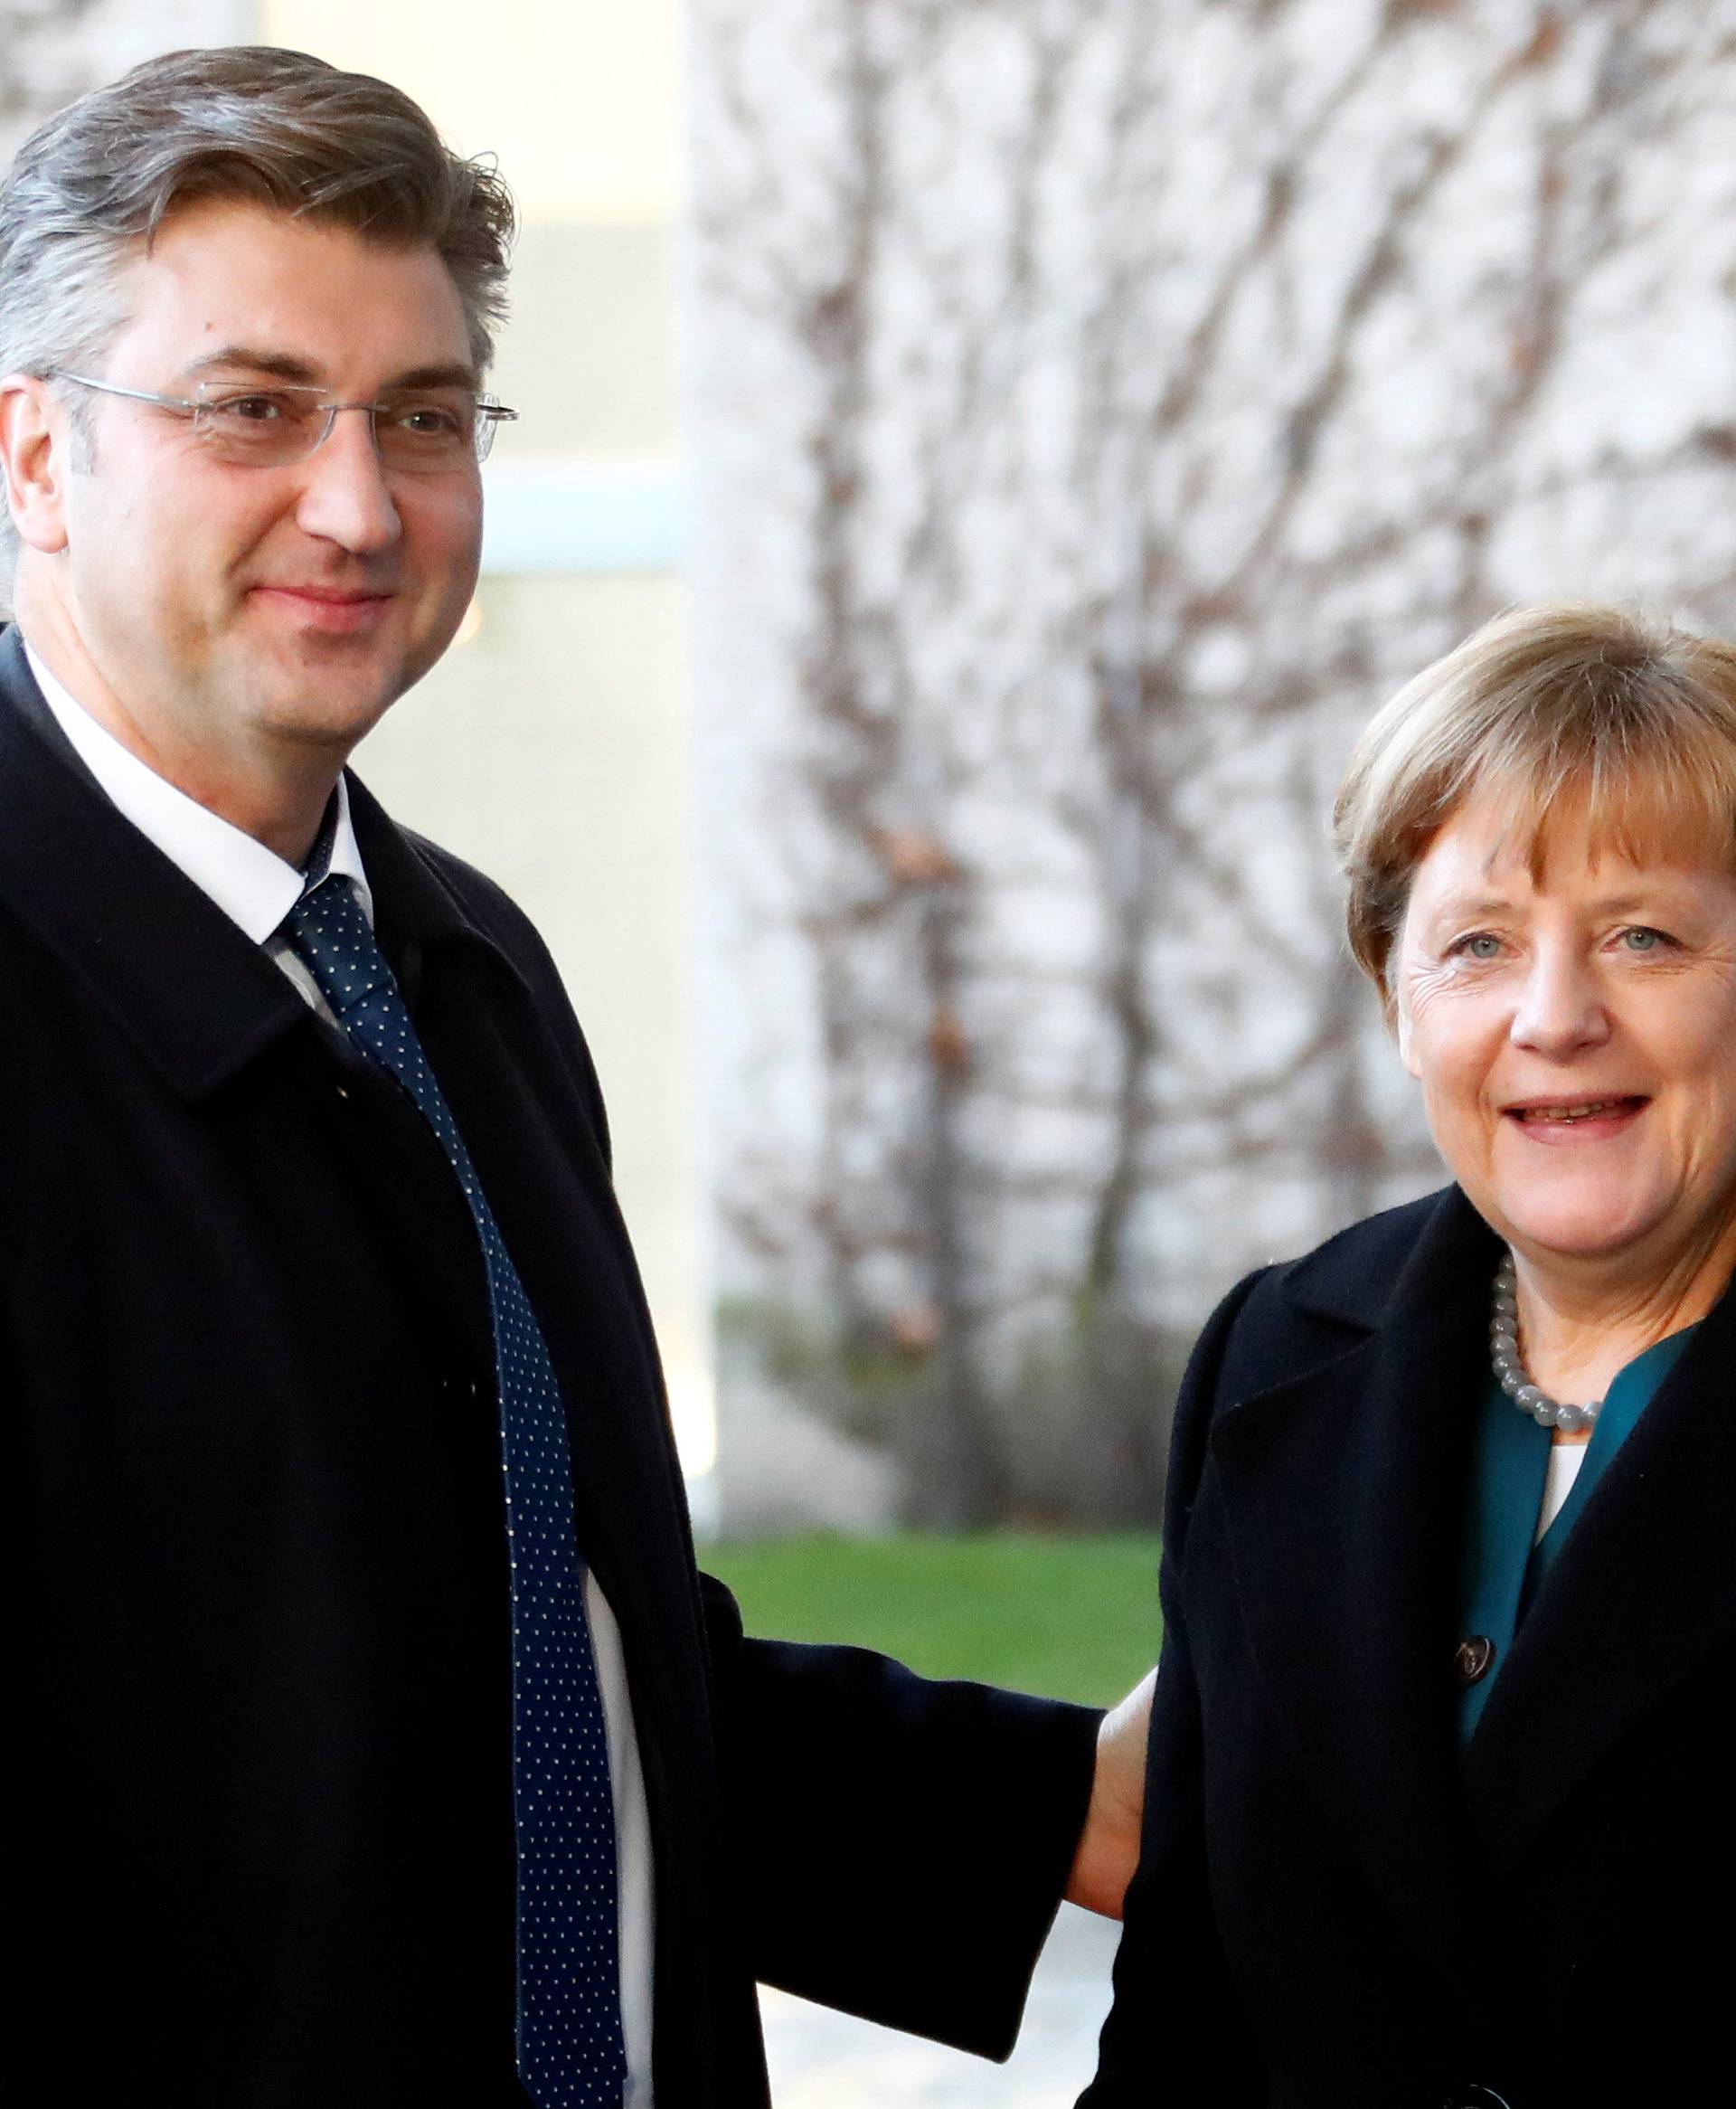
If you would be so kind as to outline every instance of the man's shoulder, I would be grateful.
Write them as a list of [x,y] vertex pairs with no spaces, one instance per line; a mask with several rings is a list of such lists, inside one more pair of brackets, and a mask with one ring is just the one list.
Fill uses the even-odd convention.
[[534,954],[540,965],[548,956],[546,945],[530,917],[498,882],[450,850],[417,831],[399,824],[399,832],[406,845],[435,875],[475,926],[513,955],[522,950]]
[[532,919],[497,882],[443,846],[411,829],[392,823],[404,853],[416,861],[453,905],[464,925],[488,941],[512,964],[531,991],[544,1026],[552,1034],[584,1094],[589,1116],[606,1159],[609,1151],[607,1118],[592,1058],[552,953]]
[[495,945],[543,995],[559,983],[549,951],[531,919],[501,885],[456,853],[392,817],[353,770],[344,771],[350,815],[377,911],[406,935],[426,941],[469,931]]

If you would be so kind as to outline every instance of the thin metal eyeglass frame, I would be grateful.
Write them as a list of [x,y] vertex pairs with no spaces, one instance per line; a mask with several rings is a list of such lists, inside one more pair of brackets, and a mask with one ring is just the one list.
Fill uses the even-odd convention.
[[[329,439],[338,413],[348,410],[368,413],[377,453],[378,444],[377,416],[395,406],[375,402],[344,402],[322,399],[322,392],[292,383],[263,384],[256,392],[262,394],[292,392],[307,397],[325,412],[325,422],[316,439],[302,452],[260,467],[292,467],[310,459]],[[178,398],[131,388],[55,367],[47,377],[71,383],[100,392],[163,408],[195,419],[214,406],[197,399]],[[476,398],[476,421],[472,443],[478,465],[488,458],[498,424],[517,421],[519,413],[486,393]],[[249,393],[245,384],[231,388],[233,393]]]

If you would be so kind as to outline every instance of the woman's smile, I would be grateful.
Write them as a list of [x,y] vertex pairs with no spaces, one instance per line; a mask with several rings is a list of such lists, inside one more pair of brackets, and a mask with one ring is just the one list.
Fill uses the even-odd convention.
[[1530,1141],[1552,1148],[1582,1147],[1631,1132],[1650,1102],[1646,1094],[1608,1092],[1571,1097],[1538,1097],[1503,1106],[1502,1114]]

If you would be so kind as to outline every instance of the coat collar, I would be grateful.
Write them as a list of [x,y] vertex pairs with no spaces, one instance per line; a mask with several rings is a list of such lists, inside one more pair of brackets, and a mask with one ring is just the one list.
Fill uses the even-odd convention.
[[1727,1556],[1729,1490],[1736,1481],[1736,1298],[1727,1295],[1708,1318],[1596,1488],[1512,1649],[1460,1769],[1450,1669],[1472,1427],[1486,1380],[1487,1300],[1499,1244],[1456,1187],[1347,1234],[1290,1270],[1282,1286],[1295,1308],[1349,1329],[1340,1357],[1228,1409],[1212,1435],[1241,1601],[1260,1669],[1326,1806],[1342,1813],[1347,1835],[1401,1919],[1438,1940],[1464,1880],[1459,1849],[1474,1840],[1499,1864],[1518,1857],[1599,1759],[1736,1627],[1736,1565]]
[[1455,1188],[1425,1211],[1420,1235],[1407,1210],[1408,1257],[1376,1265],[1354,1233],[1292,1271],[1284,1287],[1294,1304],[1362,1332],[1337,1359],[1241,1403],[1221,1416],[1211,1445],[1227,1514],[1236,1583],[1256,1663],[1323,1806],[1340,1814],[1345,1837],[1399,1917],[1430,1946],[1452,1925],[1459,1803],[1450,1678],[1458,1542],[1472,1425],[1486,1347],[1486,1300],[1497,1251],[1494,1238]]
[[[93,989],[170,1086],[190,1099],[213,1092],[285,1032],[308,1020],[308,1007],[271,959],[111,804],[66,741],[34,682],[15,627],[0,633],[0,789],[7,819],[0,833],[0,894],[32,932]],[[353,775],[349,780],[352,818],[368,872],[382,946],[411,988],[428,950],[448,941],[479,944],[506,964],[485,932],[473,923],[424,849],[395,827]]]

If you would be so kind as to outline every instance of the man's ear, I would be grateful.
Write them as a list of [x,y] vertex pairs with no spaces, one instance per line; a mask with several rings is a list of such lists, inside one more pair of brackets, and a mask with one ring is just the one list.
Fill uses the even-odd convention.
[[56,554],[67,546],[64,497],[72,439],[64,408],[53,400],[48,383],[36,376],[14,373],[0,380],[0,474],[4,475],[5,496],[14,525],[26,546],[45,554]]

